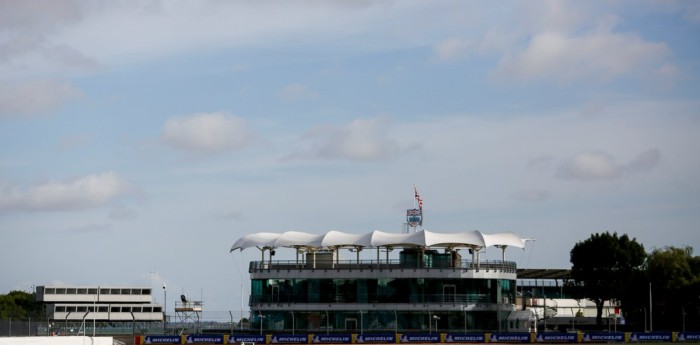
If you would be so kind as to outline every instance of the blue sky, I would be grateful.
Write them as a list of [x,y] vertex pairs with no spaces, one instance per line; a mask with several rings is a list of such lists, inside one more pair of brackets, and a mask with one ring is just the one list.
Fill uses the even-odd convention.
[[[0,10],[0,260],[0,292],[47,284],[168,285],[172,291],[204,296],[209,311],[240,310],[241,280],[247,295],[247,262],[259,258],[259,251],[227,252],[238,237],[255,232],[400,231],[416,185],[424,199],[425,229],[444,233],[477,230],[487,233],[511,231],[536,240],[523,251],[512,249],[507,255],[522,267],[569,268],[568,253],[573,245],[596,232],[613,231],[633,236],[649,250],[670,245],[700,247],[700,154],[700,82],[700,5],[692,1],[547,2],[389,1],[323,2],[140,1],[100,2],[76,1],[4,1]],[[294,258],[293,252],[279,251],[279,258]],[[498,257],[498,250],[487,250],[486,256]]]

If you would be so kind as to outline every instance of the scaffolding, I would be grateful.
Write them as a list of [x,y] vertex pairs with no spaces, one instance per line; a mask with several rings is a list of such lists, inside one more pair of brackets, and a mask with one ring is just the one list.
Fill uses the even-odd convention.
[[175,310],[177,321],[176,329],[178,329],[180,334],[187,334],[191,333],[196,334],[200,333],[201,318],[203,302],[201,301],[192,301],[188,300],[187,296],[183,294],[181,297],[181,301],[175,303]]

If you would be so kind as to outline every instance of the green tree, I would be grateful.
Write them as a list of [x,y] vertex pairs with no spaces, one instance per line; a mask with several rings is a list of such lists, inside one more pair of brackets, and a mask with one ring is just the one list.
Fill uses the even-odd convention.
[[623,299],[627,283],[637,275],[641,270],[645,261],[646,253],[643,246],[626,235],[619,236],[615,233],[604,232],[592,234],[590,238],[577,243],[570,252],[570,260],[572,264],[571,275],[572,292],[576,294],[578,298],[588,298],[596,304],[596,321],[598,325],[602,325],[602,316],[603,306],[606,301]]
[[37,317],[41,315],[43,311],[42,304],[36,301],[34,294],[27,293],[22,291],[12,291],[6,295],[0,295],[0,319],[13,319],[24,320],[30,317]]
[[681,329],[683,323],[690,325],[696,325],[698,318],[698,308],[700,308],[700,257],[693,257],[693,247],[688,246],[683,248],[673,247],[666,247],[662,249],[655,249],[649,256],[646,269],[647,279],[652,284],[654,320],[655,329]]

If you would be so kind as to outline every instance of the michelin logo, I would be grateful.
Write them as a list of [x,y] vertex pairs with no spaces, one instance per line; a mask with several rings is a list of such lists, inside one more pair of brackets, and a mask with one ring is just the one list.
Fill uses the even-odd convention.
[[445,338],[445,342],[449,343],[454,342],[484,342],[486,337],[482,334],[468,335],[452,334],[448,334]]

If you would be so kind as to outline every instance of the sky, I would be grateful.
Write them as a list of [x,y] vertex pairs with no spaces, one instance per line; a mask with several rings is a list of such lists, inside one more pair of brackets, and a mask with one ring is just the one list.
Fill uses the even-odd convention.
[[[607,231],[630,235],[649,251],[670,246],[700,246],[700,3],[694,1],[498,1],[182,1],[178,0],[100,1],[0,0],[0,294],[44,284],[153,286],[155,303],[163,303],[162,285],[166,283],[169,306],[183,293],[205,302],[205,312],[244,311],[249,291],[248,262],[261,258],[257,249],[228,253],[234,241],[248,233],[291,231],[368,233],[375,230],[401,233],[407,209],[414,207],[414,185],[424,202],[424,229],[439,232],[513,232],[531,240],[524,249],[512,248],[505,254],[522,268],[568,268],[571,247],[597,233]],[[281,249],[275,259],[294,259],[294,251]],[[483,257],[499,258],[500,249],[488,248]]]

